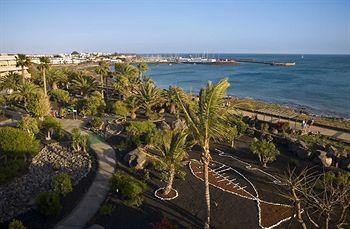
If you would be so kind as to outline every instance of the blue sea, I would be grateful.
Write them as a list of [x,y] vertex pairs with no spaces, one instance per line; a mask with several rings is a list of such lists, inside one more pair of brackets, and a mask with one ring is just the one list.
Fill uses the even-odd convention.
[[227,94],[243,98],[247,97],[264,101],[276,103],[305,110],[316,114],[336,116],[350,118],[350,55],[270,55],[264,54],[258,55],[244,54],[238,55],[230,54],[213,54],[208,57],[217,58],[251,58],[259,60],[291,61],[297,64],[291,67],[273,66],[261,64],[247,63],[241,63],[238,65],[205,65],[199,64],[195,65],[191,64],[153,64],[149,65],[149,70],[146,75],[151,76],[159,87],[163,88],[167,88],[171,85],[176,85],[181,87],[188,91],[198,92],[201,87],[205,86],[208,80],[216,82],[225,77],[229,78],[230,86]]

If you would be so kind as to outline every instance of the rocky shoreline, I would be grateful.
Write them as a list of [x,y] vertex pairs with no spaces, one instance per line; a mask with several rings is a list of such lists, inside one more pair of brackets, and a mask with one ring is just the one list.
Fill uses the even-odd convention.
[[87,176],[92,167],[92,159],[88,153],[78,152],[73,152],[68,148],[62,146],[57,143],[53,143],[43,148],[33,159],[28,169],[28,172],[22,176],[15,179],[9,183],[0,187],[0,220],[5,221],[26,212],[34,207],[34,200],[39,193],[50,190],[52,178],[61,173],[68,173],[71,177],[74,185],[78,184],[81,179]]

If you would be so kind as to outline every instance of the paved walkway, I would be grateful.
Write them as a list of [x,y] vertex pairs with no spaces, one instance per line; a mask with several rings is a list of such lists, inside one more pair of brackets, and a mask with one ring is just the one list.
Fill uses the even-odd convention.
[[[327,128],[316,126],[308,126],[305,131],[317,133],[318,132],[323,135],[346,142],[350,143],[350,133],[335,130]],[[267,115],[257,114],[257,118],[262,121],[275,122],[280,121],[285,122],[289,122],[291,127],[297,129],[301,130],[301,124],[300,122],[296,122],[281,118],[277,118],[272,116]],[[243,114],[241,115],[252,117],[256,115],[256,113],[251,112],[247,111],[240,110],[237,112]]]
[[[110,184],[109,181],[111,177],[115,170],[116,163],[115,152],[111,146],[101,141],[96,141],[96,137],[90,145],[95,152],[97,156],[98,164],[98,168],[95,179],[82,199],[69,215],[67,216],[56,225],[55,229],[75,229],[84,228],[90,219],[96,214],[104,200],[110,188]],[[83,122],[79,120],[61,119],[63,120],[59,120],[63,123],[63,129],[69,132],[71,132],[73,128],[82,128]]]

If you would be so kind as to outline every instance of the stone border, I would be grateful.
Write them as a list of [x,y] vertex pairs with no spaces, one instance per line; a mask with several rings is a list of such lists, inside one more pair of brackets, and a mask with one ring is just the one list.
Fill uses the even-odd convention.
[[158,198],[162,200],[167,200],[165,201],[170,200],[172,200],[178,197],[178,193],[177,190],[176,190],[172,188],[173,192],[174,190],[176,194],[174,197],[165,198],[167,197],[162,197],[158,195],[158,192],[165,189],[166,188],[162,187],[158,189],[154,192],[154,195]]

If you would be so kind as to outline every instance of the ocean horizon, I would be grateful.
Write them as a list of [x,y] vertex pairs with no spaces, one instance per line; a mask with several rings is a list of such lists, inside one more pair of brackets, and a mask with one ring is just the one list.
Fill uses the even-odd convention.
[[231,54],[223,53],[219,54],[211,53],[183,53],[169,54],[148,54],[144,56],[154,55],[167,56],[194,56],[214,58],[242,58],[271,61],[296,62],[296,65],[291,67],[273,66],[263,64],[245,63],[241,63],[237,65],[173,64],[149,64],[149,71],[145,74],[151,77],[160,88],[167,88],[171,85],[181,86],[184,90],[197,93],[209,80],[215,82],[226,77],[229,79],[231,85],[228,91],[228,95],[243,98],[250,98],[267,102],[275,103],[298,109],[302,109],[306,111],[317,115],[332,116],[350,118],[350,55],[342,54]]

